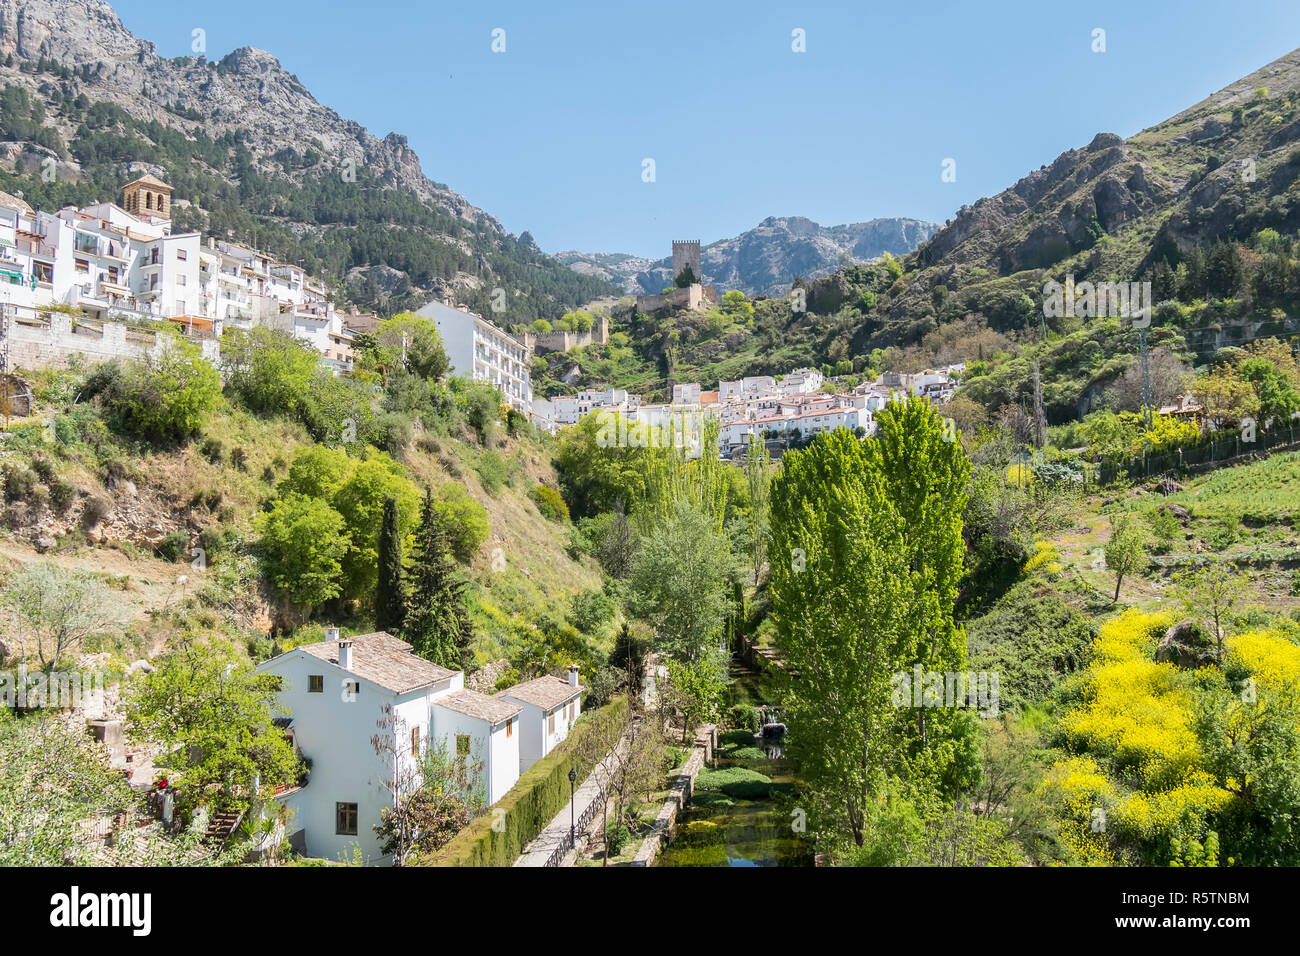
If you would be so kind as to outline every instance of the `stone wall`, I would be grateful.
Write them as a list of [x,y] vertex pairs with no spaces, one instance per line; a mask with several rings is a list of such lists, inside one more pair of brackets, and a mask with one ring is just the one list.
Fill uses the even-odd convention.
[[[155,332],[133,329],[122,323],[76,319],[64,313],[51,312],[48,319],[23,317],[12,317],[9,322],[8,348],[10,368],[68,368],[75,358],[86,364],[117,359],[130,359],[159,354],[166,346],[167,339]],[[198,339],[203,357],[215,364],[219,358],[219,343],[213,339]]]
[[645,867],[651,865],[664,844],[673,840],[677,815],[689,802],[693,793],[694,782],[700,771],[711,760],[717,737],[717,726],[709,724],[700,730],[689,758],[673,778],[669,794],[660,808],[650,834],[642,843],[630,865],[636,867]]
[[716,286],[704,286],[698,283],[693,283],[687,287],[671,289],[667,294],[636,296],[636,311],[643,313],[650,313],[669,306],[686,309],[690,311],[697,310],[706,304],[715,305],[719,302]]

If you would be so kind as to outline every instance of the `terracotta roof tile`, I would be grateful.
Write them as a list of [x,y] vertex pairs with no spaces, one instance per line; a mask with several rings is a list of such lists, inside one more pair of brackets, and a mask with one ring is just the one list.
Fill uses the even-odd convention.
[[550,675],[546,675],[505,689],[493,696],[498,698],[506,697],[532,705],[548,711],[557,708],[582,693],[585,688],[570,686],[566,679]]
[[[411,645],[385,632],[375,632],[340,640],[352,640],[353,646],[350,673],[396,693],[404,693],[452,677],[456,672],[443,668],[411,653]],[[338,666],[338,641],[327,641],[301,646],[297,648],[321,660]]]
[[436,698],[433,704],[451,711],[487,721],[494,725],[502,722],[522,712],[522,708],[519,704],[497,697],[493,697],[468,689],[460,689]]

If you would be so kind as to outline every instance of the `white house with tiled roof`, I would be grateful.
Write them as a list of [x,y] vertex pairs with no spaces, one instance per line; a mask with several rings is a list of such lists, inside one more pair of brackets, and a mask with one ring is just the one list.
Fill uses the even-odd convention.
[[289,731],[298,750],[312,762],[306,785],[283,796],[286,804],[295,813],[288,829],[307,855],[327,859],[350,858],[357,847],[368,864],[386,863],[375,828],[383,809],[391,806],[403,784],[418,785],[418,757],[433,740],[441,741],[446,753],[480,764],[479,782],[485,799],[493,804],[511,788],[520,773],[521,704],[466,690],[462,672],[445,669],[413,654],[411,645],[382,631],[343,639],[331,628],[324,642],[302,645],[261,664],[258,670],[282,677],[279,700],[290,716]]
[[570,665],[567,679],[548,675],[539,677],[503,690],[494,695],[495,699],[514,702],[522,707],[521,736],[519,744],[520,773],[525,771],[565,739],[580,714],[582,689],[578,681],[578,666]]

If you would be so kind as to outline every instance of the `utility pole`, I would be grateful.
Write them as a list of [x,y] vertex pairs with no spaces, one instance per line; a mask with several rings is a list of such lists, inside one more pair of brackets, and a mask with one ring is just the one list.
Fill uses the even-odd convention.
[[1142,384],[1143,421],[1147,431],[1152,430],[1152,405],[1153,399],[1150,372],[1149,350],[1147,341],[1148,327],[1138,327]]
[[1039,362],[1035,360],[1032,371],[1033,401],[1033,441],[1036,448],[1042,448],[1046,443],[1046,422],[1042,396],[1040,369]]

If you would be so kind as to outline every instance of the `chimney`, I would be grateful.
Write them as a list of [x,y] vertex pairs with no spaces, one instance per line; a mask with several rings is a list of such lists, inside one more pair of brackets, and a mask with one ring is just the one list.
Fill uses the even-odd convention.
[[579,667],[575,664],[570,664],[568,670],[568,684],[572,687],[578,687]]
[[353,642],[350,640],[339,640],[337,646],[338,665],[345,670],[350,670],[352,665],[352,660]]

